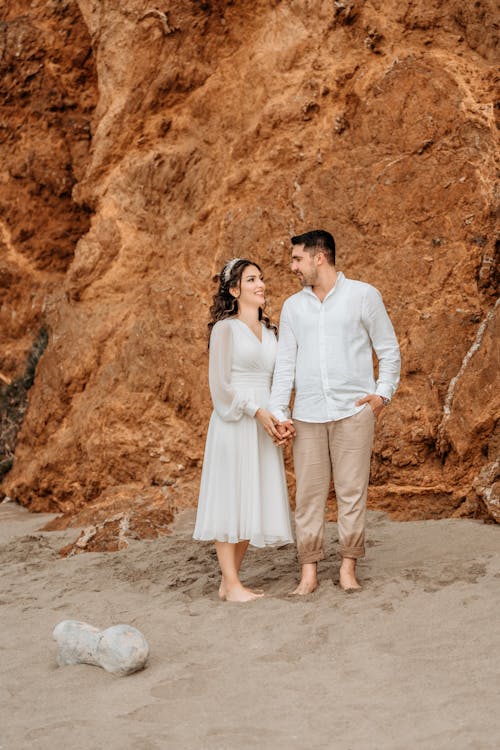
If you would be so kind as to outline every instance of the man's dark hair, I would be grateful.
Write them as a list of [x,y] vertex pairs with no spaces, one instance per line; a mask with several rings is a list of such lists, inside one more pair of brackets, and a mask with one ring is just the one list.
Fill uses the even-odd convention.
[[328,232],[324,230],[313,230],[291,238],[292,245],[304,245],[305,250],[314,255],[318,252],[323,251],[329,264],[335,265],[335,244],[334,237]]

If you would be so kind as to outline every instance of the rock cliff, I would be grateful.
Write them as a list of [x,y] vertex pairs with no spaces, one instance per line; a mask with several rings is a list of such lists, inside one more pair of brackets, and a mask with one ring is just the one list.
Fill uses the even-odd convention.
[[206,379],[206,327],[215,274],[227,257],[254,257],[265,269],[272,315],[277,319],[283,299],[298,288],[288,269],[289,235],[319,227],[331,230],[338,244],[338,269],[379,287],[399,335],[403,359],[402,383],[395,399],[380,419],[372,464],[370,504],[403,519],[466,515],[499,517],[497,456],[499,444],[498,241],[495,237],[495,165],[498,111],[494,103],[498,27],[494,0],[465,4],[456,0],[342,0],[173,1],[156,5],[143,0],[30,3],[11,0],[2,12],[2,157],[0,195],[3,390],[24,371],[26,356],[42,323],[48,335],[17,441],[14,464],[4,480],[3,492],[34,510],[62,511],[64,524],[105,507],[122,518],[136,510],[136,535],[163,533],[165,516],[156,523],[157,511],[195,503],[210,403]]

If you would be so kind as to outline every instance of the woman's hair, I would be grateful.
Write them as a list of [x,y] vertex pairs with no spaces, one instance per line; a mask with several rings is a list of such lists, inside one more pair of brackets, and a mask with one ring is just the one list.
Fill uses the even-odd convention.
[[[211,320],[208,324],[208,329],[209,339],[213,327],[215,323],[226,318],[235,317],[238,313],[238,300],[230,294],[229,290],[240,287],[241,279],[244,269],[250,266],[255,266],[260,271],[262,270],[256,262],[242,258],[234,258],[225,264],[219,276],[219,286],[217,291],[213,298],[213,302],[210,310]],[[277,333],[277,326],[272,323],[268,316],[264,314],[261,308],[259,308],[259,320],[263,321],[266,327]]]

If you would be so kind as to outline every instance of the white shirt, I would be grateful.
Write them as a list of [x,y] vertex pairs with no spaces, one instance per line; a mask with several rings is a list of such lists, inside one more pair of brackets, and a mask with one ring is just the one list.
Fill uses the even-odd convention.
[[[398,386],[400,369],[400,353],[394,330],[379,291],[368,283],[348,279],[339,271],[335,285],[321,302],[309,286],[285,301],[281,312],[278,349],[269,409],[281,421],[290,418],[289,403],[293,386],[295,390],[293,419],[310,422],[324,422],[337,420],[353,415],[364,407],[354,405],[363,396],[374,393],[390,399]],[[372,350],[376,353],[379,366],[378,381],[374,377]]]

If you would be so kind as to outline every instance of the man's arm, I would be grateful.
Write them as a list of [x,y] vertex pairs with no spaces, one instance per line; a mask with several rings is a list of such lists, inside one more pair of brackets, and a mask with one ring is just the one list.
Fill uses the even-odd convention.
[[274,372],[269,408],[269,410],[274,416],[282,422],[290,421],[290,413],[289,406],[292,388],[294,383],[297,352],[297,342],[292,328],[286,301],[281,312],[277,356]]
[[369,334],[373,347],[378,359],[379,368],[378,379],[376,385],[375,394],[389,401],[398,387],[400,372],[400,352],[398,342],[390,319],[378,290],[373,287],[369,287],[363,305],[363,322]]

